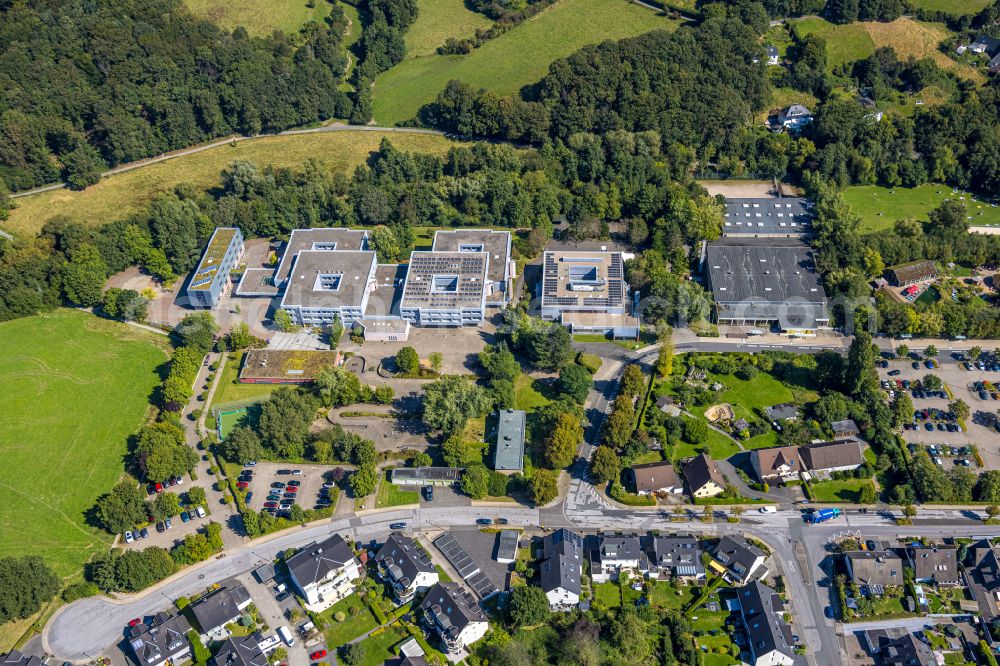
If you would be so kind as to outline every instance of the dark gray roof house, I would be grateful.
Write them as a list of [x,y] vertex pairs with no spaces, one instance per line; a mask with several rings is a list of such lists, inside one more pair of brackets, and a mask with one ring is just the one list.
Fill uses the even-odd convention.
[[941,585],[957,585],[962,581],[958,570],[957,551],[956,546],[937,545],[910,548],[907,552],[914,570],[914,579],[918,582],[931,582]]
[[874,658],[879,666],[936,666],[937,662],[930,647],[905,628],[872,629],[862,633],[862,642]]
[[526,413],[522,410],[505,409],[498,412],[497,439],[494,460],[494,470],[502,472],[520,472],[523,468],[525,433],[525,421]]
[[314,542],[306,546],[285,561],[289,571],[300,586],[304,587],[325,580],[331,573],[344,568],[355,556],[349,544],[338,534],[334,534],[323,542],[319,543]]
[[682,470],[690,492],[695,497],[709,497],[723,492],[726,487],[726,481],[716,462],[703,453],[683,463]]
[[790,664],[794,659],[791,629],[783,619],[784,607],[778,594],[758,580],[737,590],[737,598],[740,608],[740,614],[748,640],[748,645],[754,657],[753,664]]
[[834,433],[834,438],[844,438],[858,435],[860,432],[859,428],[853,419],[843,419],[845,420],[835,421],[831,423],[831,427]]
[[733,583],[743,585],[754,579],[767,574],[765,563],[767,556],[762,550],[748,542],[744,537],[737,535],[725,535],[720,540],[714,554],[715,559],[725,570],[724,576]]
[[437,582],[437,572],[428,554],[411,538],[399,532],[393,532],[375,555],[374,560],[381,575],[389,580],[398,598],[402,601],[410,599],[419,587],[429,587],[430,583]]
[[863,448],[860,440],[850,438],[800,447],[799,454],[803,469],[812,472],[839,471],[855,469],[864,463]]
[[971,594],[978,604],[980,613],[985,620],[989,621],[996,617],[1000,616],[1000,556],[987,538],[969,545],[968,554],[969,561],[965,569]]
[[650,536],[645,547],[651,571],[655,571],[662,575],[671,575],[683,578],[704,578],[705,572],[701,559],[702,552],[699,540],[691,534],[684,536]]
[[875,586],[899,586],[904,584],[903,561],[900,555],[893,549],[873,551],[850,551],[843,554],[850,579],[859,585]]
[[773,421],[795,420],[798,416],[798,407],[792,403],[782,403],[765,408],[765,413],[767,417]]
[[235,621],[241,616],[242,610],[249,606],[252,600],[249,594],[242,584],[236,583],[219,589],[203,597],[189,606],[190,611],[201,630],[202,634],[211,635],[224,631],[226,625]]
[[456,583],[438,583],[429,589],[419,607],[449,650],[454,651],[474,642],[484,635],[488,627],[488,619],[479,605],[471,595]]
[[182,615],[170,616],[164,613],[158,613],[148,625],[142,622],[128,630],[128,640],[130,651],[139,666],[159,666],[168,660],[179,664],[191,655],[190,643],[187,638],[187,633],[192,627]]
[[46,661],[36,656],[23,654],[17,650],[12,650],[0,658],[0,666],[46,666]]
[[231,637],[226,640],[212,659],[212,666],[269,666],[268,658],[259,647],[262,638],[260,632],[251,635],[242,637]]
[[539,566],[539,585],[546,593],[552,606],[576,604],[579,600],[584,547],[582,537],[574,532],[566,529],[559,529],[542,538],[542,560]]

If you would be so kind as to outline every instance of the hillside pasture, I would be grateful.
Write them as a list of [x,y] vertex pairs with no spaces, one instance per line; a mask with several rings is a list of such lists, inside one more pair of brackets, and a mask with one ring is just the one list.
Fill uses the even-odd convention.
[[678,24],[647,8],[624,0],[563,0],[497,38],[486,43],[468,55],[430,56],[407,59],[379,76],[375,83],[374,117],[379,125],[392,125],[414,117],[422,106],[433,101],[449,80],[458,79],[476,88],[486,88],[500,94],[510,94],[544,77],[553,61],[567,56],[586,45],[640,34],[656,28],[673,29]]
[[167,160],[104,178],[98,183],[81,191],[61,189],[18,198],[8,220],[0,223],[0,228],[18,235],[34,237],[50,217],[61,215],[81,224],[99,226],[124,217],[141,209],[157,196],[182,183],[190,183],[198,190],[207,190],[220,184],[222,171],[235,160],[249,160],[263,166],[270,165],[298,168],[312,158],[328,165],[330,169],[350,173],[376,150],[383,138],[389,137],[394,145],[401,150],[443,154],[458,143],[437,135],[370,131],[336,131],[290,135],[267,136],[218,146],[204,151]]
[[60,310],[47,314],[0,323],[0,433],[0,486],[7,500],[0,507],[0,556],[39,554],[63,577],[77,576],[90,556],[111,544],[112,536],[87,524],[85,516],[100,495],[109,490],[122,475],[127,439],[145,420],[151,395],[160,381],[159,368],[167,359],[166,338],[74,310]]
[[184,0],[187,6],[194,15],[212,22],[220,27],[230,31],[238,27],[244,27],[251,36],[266,36],[278,29],[289,35],[296,34],[303,25],[310,21],[320,22],[329,15],[331,4],[325,0],[315,0],[312,7],[308,7],[307,0],[241,0],[237,3],[230,0]]
[[418,18],[405,34],[406,58],[414,58],[434,55],[438,47],[443,45],[449,37],[459,38],[472,37],[477,29],[487,29],[493,22],[482,14],[469,10],[463,0],[418,0],[419,11]]

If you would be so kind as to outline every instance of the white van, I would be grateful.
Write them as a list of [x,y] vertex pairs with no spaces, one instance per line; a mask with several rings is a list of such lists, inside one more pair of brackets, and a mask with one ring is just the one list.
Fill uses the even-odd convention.
[[776,513],[777,511],[776,507],[772,506],[763,506],[758,509],[759,512],[765,514],[772,513]]
[[295,641],[290,631],[287,626],[280,626],[277,630],[278,635],[282,638],[289,647],[294,646]]

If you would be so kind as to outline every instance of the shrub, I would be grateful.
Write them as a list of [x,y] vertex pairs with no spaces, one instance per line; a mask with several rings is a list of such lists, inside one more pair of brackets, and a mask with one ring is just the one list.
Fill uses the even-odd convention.
[[345,612],[341,611],[337,611],[334,615],[334,619],[339,623],[344,621],[346,618]]

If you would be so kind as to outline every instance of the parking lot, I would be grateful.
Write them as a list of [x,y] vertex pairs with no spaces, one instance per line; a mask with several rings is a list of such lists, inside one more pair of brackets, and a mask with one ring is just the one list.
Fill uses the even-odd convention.
[[[1000,372],[971,366],[971,370],[965,369],[964,364],[952,357],[943,355],[936,358],[936,368],[927,368],[924,362],[908,358],[889,360],[886,368],[877,368],[880,381],[891,383],[888,390],[899,392],[898,382],[908,383],[908,387],[903,389],[909,396],[917,413],[912,424],[902,432],[905,442],[924,446],[937,445],[937,452],[930,455],[939,457],[945,467],[955,464],[954,460],[968,459],[972,470],[978,467],[970,452],[961,453],[961,448],[976,445],[987,469],[1000,469],[1000,433],[976,416],[977,412],[995,413],[1000,404],[1000,392],[996,401],[988,394],[985,402],[974,388],[976,382],[1000,382]],[[948,403],[960,398],[969,406],[971,415],[961,430],[957,419],[948,414]],[[927,390],[920,384],[928,374],[940,378],[943,388]]]
[[[304,509],[320,508],[325,494],[323,486],[327,481],[327,474],[337,466],[323,465],[261,462],[252,467],[244,467],[243,474],[252,473],[252,479],[241,475],[239,483],[248,483],[246,489],[251,493],[248,505],[251,509],[259,511],[264,508],[273,508],[278,511],[282,510],[282,503],[289,507],[293,501]],[[297,491],[291,492],[289,487],[298,487]],[[279,487],[274,484],[284,484]]]
[[[209,516],[206,508],[202,507],[206,512],[204,517],[198,516],[194,506],[187,504],[186,490],[192,487],[190,479],[182,479],[182,484],[173,486],[161,485],[161,492],[174,493],[180,497],[182,514],[163,521],[151,521],[145,528],[147,536],[142,537],[142,528],[130,530],[134,540],[130,544],[124,534],[119,540],[118,547],[142,549],[153,546],[169,548],[189,535],[204,527],[213,518]],[[160,494],[153,483],[152,492],[147,495],[147,510],[152,518],[153,503]]]

